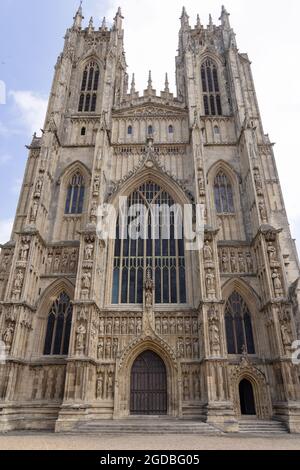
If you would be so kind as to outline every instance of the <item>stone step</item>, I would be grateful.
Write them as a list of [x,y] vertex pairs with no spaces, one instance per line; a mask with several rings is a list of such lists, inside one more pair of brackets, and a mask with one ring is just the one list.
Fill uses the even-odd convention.
[[90,421],[78,424],[72,432],[106,434],[187,434],[210,435],[217,435],[221,433],[219,430],[210,425],[203,422],[197,422],[193,421],[189,422],[185,421],[179,421],[167,422],[163,421],[157,422],[133,421],[129,420],[123,421],[102,421],[97,420],[93,421]]
[[239,432],[242,434],[287,434],[288,432],[285,424],[277,421],[239,421]]

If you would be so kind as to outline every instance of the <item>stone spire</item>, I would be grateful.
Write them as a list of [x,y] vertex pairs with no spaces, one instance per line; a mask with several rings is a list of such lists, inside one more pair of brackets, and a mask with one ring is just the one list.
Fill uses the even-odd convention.
[[222,5],[221,17],[220,18],[222,26],[226,29],[231,29],[229,18],[230,14],[227,11],[224,5]]
[[201,23],[199,14],[197,14],[197,19],[196,26],[199,30],[201,27]]
[[135,88],[135,75],[133,72],[132,76],[131,89],[130,93],[131,93],[132,96],[136,91]]
[[123,18],[122,14],[121,9],[119,6],[116,15],[114,19],[114,24],[115,28],[121,30],[122,28],[122,22]]
[[187,15],[186,8],[183,6],[182,14],[180,18],[181,21],[181,25],[182,29],[189,28],[189,16]]
[[82,0],[74,18],[73,28],[77,30],[81,29],[82,25],[82,20],[84,19],[82,9]]
[[212,16],[213,15],[209,14],[209,28],[212,29],[213,27],[213,23]]
[[104,31],[108,30],[107,29],[106,21],[106,17],[103,17],[103,19],[102,24],[100,29]]
[[170,93],[169,86],[168,73],[166,73],[165,78],[165,87],[164,92],[169,93]]
[[149,91],[152,90],[152,74],[150,69],[149,73],[148,82],[148,89]]
[[88,32],[88,33],[92,33],[94,31],[93,18],[92,16],[89,21]]

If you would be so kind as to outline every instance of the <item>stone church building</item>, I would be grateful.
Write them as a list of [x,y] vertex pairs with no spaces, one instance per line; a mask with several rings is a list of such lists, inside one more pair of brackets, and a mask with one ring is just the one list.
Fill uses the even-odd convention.
[[[294,343],[300,333],[300,272],[296,248],[290,232],[271,142],[263,129],[248,55],[239,52],[227,11],[223,6],[219,24],[202,25],[199,17],[193,27],[184,7],[182,12],[176,68],[177,97],[170,92],[167,75],[164,89],[160,94],[154,90],[150,72],[147,87],[143,93],[136,92],[134,76],[129,84],[124,49],[123,17],[119,8],[111,28],[105,24],[84,26],[81,6],[75,16],[73,25],[66,33],[64,48],[57,61],[42,137],[33,136],[11,239],[2,249],[0,257],[0,337],[5,354],[0,366],[0,430],[27,429],[76,430],[81,424],[150,416],[205,422],[224,431],[238,431],[241,420],[280,421],[291,432],[300,432],[300,366],[292,359]],[[136,240],[119,236],[119,217],[110,222],[115,238],[101,238],[97,232],[98,206],[107,202],[117,208],[120,196],[127,196],[129,207],[140,201],[148,207],[152,204],[204,206],[204,245],[196,251],[187,251],[184,239],[177,239],[172,218],[169,239],[148,237]],[[149,215],[145,228],[151,233],[152,219]]]

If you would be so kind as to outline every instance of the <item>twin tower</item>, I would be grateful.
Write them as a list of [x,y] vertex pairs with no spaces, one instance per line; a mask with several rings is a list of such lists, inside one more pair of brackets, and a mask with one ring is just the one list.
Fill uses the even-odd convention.
[[[186,10],[182,11],[176,67],[177,97],[170,93],[168,81],[159,96],[153,88],[150,74],[147,89],[140,95],[135,88],[134,77],[129,87],[123,43],[122,15],[119,9],[110,29],[104,20],[100,29],[95,28],[92,19],[85,28],[81,6],[75,16],[73,26],[67,30],[63,51],[58,58],[42,137],[33,136],[11,240],[2,247],[0,258],[0,336],[4,357],[0,367],[0,429],[53,429],[57,432],[77,429],[89,422],[147,415],[197,419],[228,432],[238,432],[240,422],[249,416],[261,420],[280,420],[290,432],[300,432],[300,391],[296,341],[300,333],[300,304],[299,261],[290,232],[271,143],[263,129],[248,55],[239,52],[226,8],[222,8],[220,23],[203,26],[198,18],[195,27],[191,26]],[[135,240],[119,236],[119,219],[109,221],[116,237],[104,240],[97,236],[97,212],[100,205],[111,204],[117,208],[120,196],[127,196],[128,206],[141,203],[150,209],[151,204],[204,206],[204,246],[194,251],[186,250],[184,239],[177,239],[174,218],[170,218],[170,236]],[[150,216],[145,221],[147,234],[151,234],[152,220]],[[163,223],[159,220],[160,235]]]

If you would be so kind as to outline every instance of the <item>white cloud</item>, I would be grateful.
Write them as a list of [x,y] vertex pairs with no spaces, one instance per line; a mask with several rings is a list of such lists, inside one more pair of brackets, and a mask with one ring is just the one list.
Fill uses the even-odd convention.
[[19,123],[23,125],[30,133],[38,132],[40,128],[42,128],[44,123],[47,107],[48,102],[46,98],[38,94],[31,91],[10,91],[9,94],[13,99],[19,115],[18,119]]
[[0,220],[0,244],[3,244],[8,242],[10,238],[11,233],[13,224],[13,219],[3,219],[5,220]]

